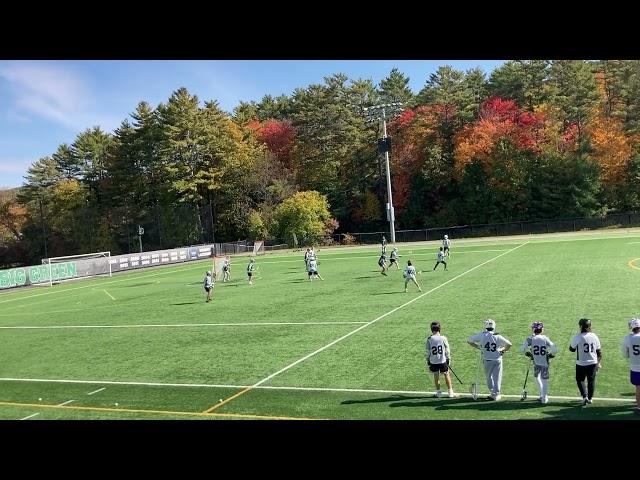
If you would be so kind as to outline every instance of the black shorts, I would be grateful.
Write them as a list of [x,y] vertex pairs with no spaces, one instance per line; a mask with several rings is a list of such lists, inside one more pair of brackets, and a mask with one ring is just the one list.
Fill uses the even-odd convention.
[[448,365],[446,363],[442,363],[440,364],[430,364],[429,366],[429,370],[434,373],[446,373],[449,369]]
[[247,272],[248,276],[248,277],[252,277],[252,272]]
[[205,286],[204,288],[207,293],[213,288],[211,287],[209,287]]
[[392,258],[390,260],[390,264],[396,263],[396,259]]
[[447,246],[443,247],[443,251],[447,252],[448,250],[449,252],[449,248],[450,247]]
[[576,365],[576,380],[579,382],[583,382],[587,377],[592,379],[595,377],[597,364],[591,364],[586,366]]

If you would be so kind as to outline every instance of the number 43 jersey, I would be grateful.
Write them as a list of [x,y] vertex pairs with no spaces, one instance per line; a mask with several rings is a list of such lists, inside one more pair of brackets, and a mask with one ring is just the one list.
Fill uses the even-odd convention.
[[432,365],[445,363],[450,354],[449,345],[446,336],[438,334],[436,335],[432,335],[426,339],[426,355],[429,363],[434,364]]
[[557,354],[557,347],[547,336],[540,334],[538,335],[533,335],[528,337],[523,344],[520,349],[521,352],[531,352],[534,364],[540,366],[547,367],[549,366],[547,354]]
[[601,345],[598,336],[591,332],[576,334],[572,340],[570,346],[576,350],[577,357],[576,361],[576,365],[585,366],[599,363],[598,362],[596,351],[601,349]]
[[483,359],[486,360],[499,360],[501,356],[500,348],[507,345],[511,345],[511,342],[503,336],[497,333],[493,333],[489,331],[485,331],[477,334],[469,338],[469,342],[475,343],[479,344]]

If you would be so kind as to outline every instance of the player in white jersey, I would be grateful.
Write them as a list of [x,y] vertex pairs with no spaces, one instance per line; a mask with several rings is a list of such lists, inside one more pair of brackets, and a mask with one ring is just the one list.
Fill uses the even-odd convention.
[[500,396],[503,366],[502,355],[510,349],[512,345],[510,341],[505,337],[495,332],[496,321],[488,318],[484,323],[485,331],[472,336],[468,339],[467,343],[473,347],[481,351],[486,378],[487,386],[491,393],[488,398],[490,400],[500,400]]
[[446,256],[443,250],[443,246],[442,248],[441,246],[437,254],[437,262],[432,270],[436,270],[437,267],[441,262],[444,266],[444,270],[447,270]]
[[247,267],[247,276],[248,274],[249,285],[253,285],[252,280],[253,273],[255,266],[255,259],[253,258],[251,258]]
[[307,249],[304,255],[305,266],[308,267],[308,263],[310,254],[310,248],[307,248]]
[[444,235],[444,239],[442,240],[443,248],[444,252],[447,257],[450,257],[450,250],[449,252],[451,242],[447,235]]
[[534,334],[526,338],[526,339],[520,348],[520,352],[524,352],[526,356],[532,359],[534,366],[534,375],[540,394],[539,401],[544,404],[548,403],[549,359],[553,358],[557,353],[557,346],[545,335],[543,335],[544,325],[540,322],[534,322],[531,326]]
[[[601,360],[602,356],[600,340],[597,335],[591,332],[591,320],[582,317],[578,323],[582,332],[573,337],[570,344],[569,350],[576,353],[576,380],[582,399],[582,405],[591,404],[595,389],[595,383],[597,370],[601,367]],[[584,381],[586,377],[587,383],[587,388],[585,391]]]
[[390,257],[390,262],[389,267],[394,264],[395,264],[397,268],[395,269],[399,270],[400,269],[399,265],[397,261],[398,255],[398,251],[397,247],[394,247],[392,250]]
[[212,276],[212,272],[207,270],[206,275],[204,281],[204,288],[207,293],[206,303],[210,302],[211,301],[211,297],[214,286],[213,278]]
[[422,292],[421,288],[416,280],[416,270],[411,261],[410,260],[407,262],[407,266],[404,271],[403,276],[405,279],[405,287],[404,292],[407,293],[407,286],[409,281],[413,281],[413,282],[418,288],[420,292]]
[[318,272],[317,265],[317,261],[314,259],[310,259],[308,263],[308,268],[307,268],[309,280],[312,281],[314,277],[319,278],[323,281],[323,279]]
[[436,389],[436,397],[440,398],[442,395],[440,384],[440,372],[444,375],[448,391],[448,397],[456,397],[453,391],[449,370],[449,366],[451,355],[447,337],[440,334],[441,326],[439,322],[431,322],[431,329],[432,335],[427,338],[426,343],[426,356],[428,368],[434,375],[434,381]]
[[640,415],[640,318],[634,318],[629,321],[629,327],[632,332],[624,338],[622,346],[622,353],[625,358],[629,358],[630,368],[630,381],[635,387],[636,407],[634,410],[635,413]]
[[223,282],[231,281],[230,280],[230,264],[229,257],[226,257],[223,263],[222,269],[223,273]]

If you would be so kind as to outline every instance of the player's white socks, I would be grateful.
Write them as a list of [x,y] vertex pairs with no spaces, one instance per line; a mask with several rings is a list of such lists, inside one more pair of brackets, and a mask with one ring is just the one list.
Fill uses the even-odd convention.
[[541,396],[544,397],[543,393],[543,381],[545,381],[541,379],[541,375],[535,377],[536,382]]
[[548,379],[541,379],[542,386],[541,391],[542,398],[544,399],[547,397],[548,389]]

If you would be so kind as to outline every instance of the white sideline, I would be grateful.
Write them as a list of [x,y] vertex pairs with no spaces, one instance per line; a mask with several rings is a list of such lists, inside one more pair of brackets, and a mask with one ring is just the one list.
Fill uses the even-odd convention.
[[336,322],[262,322],[240,323],[204,323],[182,324],[141,324],[119,325],[64,325],[42,326],[0,326],[0,329],[11,329],[18,330],[25,329],[29,330],[36,329],[63,329],[86,328],[151,328],[174,327],[196,327],[219,326],[264,326],[287,325],[331,325],[354,324],[365,324],[368,322],[360,321],[346,321],[342,322],[338,321]]
[[400,309],[401,309],[438,289],[471,272],[482,266],[514,251],[529,243],[525,242],[474,267],[429,290],[401,305],[365,324],[333,341],[309,354],[286,366],[257,382],[248,389],[254,388],[268,381],[298,364],[319,353],[361,330],[368,327]]
[[[54,383],[83,384],[99,384],[112,385],[135,386],[174,387],[209,388],[217,388],[240,389],[249,388],[249,385],[205,384],[171,383],[147,382],[130,382],[120,381],[86,380],[42,379],[0,378],[0,381],[29,382]],[[269,386],[261,385],[253,388],[267,390],[302,391],[357,393],[389,394],[408,395],[434,395],[436,391],[397,390],[383,389],[332,388],[334,387],[307,387],[285,386]],[[594,401],[627,402],[635,402],[635,398],[598,397],[594,397]],[[581,397],[559,396],[549,396],[550,399],[577,401],[581,400]],[[506,398],[520,398],[522,395],[508,394],[501,395]],[[455,392],[462,397],[471,397],[471,394]]]

